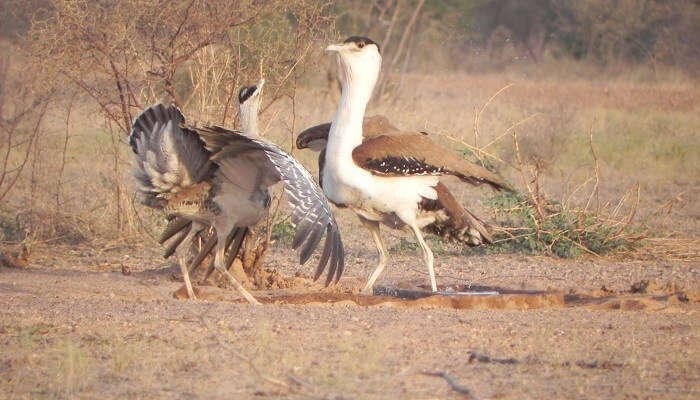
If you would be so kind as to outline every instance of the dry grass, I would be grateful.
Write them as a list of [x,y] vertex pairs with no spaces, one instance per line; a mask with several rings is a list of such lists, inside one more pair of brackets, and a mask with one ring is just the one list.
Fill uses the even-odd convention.
[[[205,370],[216,368],[221,356],[237,367],[226,373],[248,374],[252,384],[268,393],[295,393],[308,396],[329,392],[361,393],[362,389],[356,384],[363,382],[379,389],[383,381],[377,377],[390,371],[383,364],[388,355],[388,336],[369,335],[361,331],[343,331],[326,343],[329,352],[321,367],[313,355],[318,349],[316,342],[304,342],[291,347],[283,327],[263,320],[256,323],[242,334],[234,331],[223,321],[214,327],[209,317],[185,321],[194,328],[189,336],[148,336],[137,333],[124,334],[99,325],[89,329],[79,328],[80,332],[40,322],[6,320],[0,328],[5,335],[3,346],[14,351],[1,359],[12,370],[4,388],[10,396],[29,394],[43,398],[73,398],[81,393],[99,391],[106,383],[111,392],[108,396],[119,396],[131,393],[130,387],[159,387],[164,382],[174,382],[195,370],[198,374]],[[220,356],[215,357],[207,352],[215,346]],[[211,335],[199,337],[204,330]]]

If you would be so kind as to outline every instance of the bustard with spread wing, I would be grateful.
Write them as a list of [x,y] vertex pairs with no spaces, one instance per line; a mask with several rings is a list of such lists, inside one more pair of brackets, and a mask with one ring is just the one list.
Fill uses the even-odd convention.
[[[457,238],[474,245],[491,239],[484,224],[459,205],[447,188],[438,182],[441,176],[452,175],[474,185],[485,183],[497,189],[511,189],[500,177],[484,168],[467,161],[458,155],[438,145],[426,133],[379,134],[363,139],[364,113],[381,69],[381,57],[378,45],[370,39],[362,37],[350,37],[342,43],[328,46],[325,50],[337,53],[342,91],[340,103],[330,127],[320,173],[324,192],[333,203],[352,209],[371,233],[379,252],[379,262],[364,288],[363,293],[370,293],[376,280],[386,266],[387,252],[380,235],[380,222],[394,229],[407,226],[416,237],[429,273],[432,291],[437,291],[433,262],[434,257],[423,237],[422,230],[449,228]],[[316,139],[315,147],[323,144]]]
[[[196,233],[210,226],[214,228],[216,239],[215,266],[250,303],[258,304],[257,300],[229,273],[225,266],[224,253],[227,244],[266,215],[270,199],[268,188],[279,181],[283,182],[287,198],[293,209],[292,220],[299,225],[294,241],[295,246],[303,245],[300,256],[302,263],[306,261],[326,233],[326,239],[316,272],[316,278],[328,267],[328,282],[339,279],[344,267],[344,254],[340,234],[328,203],[308,172],[294,159],[276,146],[221,127],[196,127],[185,125],[184,117],[177,107],[158,104],[147,109],[135,120],[130,137],[130,143],[136,155],[136,165],[132,171],[145,204],[164,209],[166,213],[180,219],[192,227],[182,230],[186,233],[183,241],[187,249]],[[189,297],[194,297],[186,263],[180,262]]]
[[[259,138],[258,125],[258,113],[265,81],[263,77],[256,85],[241,87],[238,96],[238,119],[242,133],[250,137]],[[166,259],[173,254],[191,229],[192,223],[187,218],[170,216],[170,221],[158,240],[162,244],[169,241],[164,255]],[[199,267],[201,263],[217,244],[217,235],[213,235],[206,231],[202,231],[199,236],[209,237],[201,246],[198,253],[189,264],[189,273],[191,274]],[[242,242],[249,232],[248,227],[237,230],[234,235],[230,237],[226,246],[228,250],[225,265],[228,269],[240,250]],[[214,263],[212,259],[203,279],[205,281],[213,271]],[[183,252],[181,250],[179,263],[186,263]]]

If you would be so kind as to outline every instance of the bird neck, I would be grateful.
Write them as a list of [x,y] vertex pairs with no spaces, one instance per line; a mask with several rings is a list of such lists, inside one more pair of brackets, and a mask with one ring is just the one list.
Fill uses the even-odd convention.
[[342,162],[351,160],[353,149],[361,144],[363,139],[363,133],[362,128],[365,111],[373,90],[376,79],[369,79],[354,81],[353,78],[346,73],[345,78],[342,83],[342,92],[340,102],[330,129],[328,141],[326,158],[328,163],[332,165],[335,162]]
[[258,127],[258,107],[245,105],[239,105],[239,112],[240,118],[241,128],[244,133],[249,136],[259,136]]

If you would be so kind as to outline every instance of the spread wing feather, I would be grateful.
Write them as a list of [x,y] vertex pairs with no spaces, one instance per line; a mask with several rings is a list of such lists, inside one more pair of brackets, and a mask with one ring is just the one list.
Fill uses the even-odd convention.
[[321,189],[317,186],[309,172],[295,159],[274,144],[264,142],[221,127],[206,127],[197,129],[208,150],[216,152],[212,159],[215,163],[217,159],[244,152],[263,152],[269,164],[266,169],[275,173],[283,183],[287,199],[292,209],[291,219],[298,227],[294,240],[295,249],[305,243],[300,255],[300,261],[303,265],[308,259],[313,249],[317,246],[324,231],[328,238],[324,246],[324,252],[329,245],[330,256],[324,263],[320,263],[317,270],[323,271],[329,266],[329,275],[332,270],[335,274],[329,278],[328,283],[332,280],[338,281],[344,267],[344,261],[342,240],[335,220],[330,207]]
[[[320,263],[316,272],[322,271],[329,265],[327,285],[333,280],[337,282],[340,278],[344,265],[343,245],[338,227],[326,197],[314,181],[310,173],[295,159],[274,145],[266,144],[266,153],[276,168],[281,174],[288,200],[293,209],[291,218],[293,223],[300,225],[304,223],[310,224],[310,232],[303,237],[308,241],[301,255],[302,265],[308,258],[307,252],[312,243],[318,243],[323,230],[330,239],[325,240],[324,253],[329,245],[334,249],[326,263]],[[299,246],[305,241],[296,237],[294,240]],[[300,236],[302,232],[300,228],[296,235]]]

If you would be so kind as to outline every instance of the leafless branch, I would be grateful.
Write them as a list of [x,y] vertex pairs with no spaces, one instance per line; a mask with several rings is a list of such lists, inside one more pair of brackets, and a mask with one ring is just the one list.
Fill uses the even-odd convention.
[[424,371],[420,373],[428,376],[442,377],[448,383],[453,390],[461,394],[464,398],[469,399],[474,399],[475,397],[471,394],[470,390],[460,385],[445,371],[440,371],[434,372],[428,371]]

